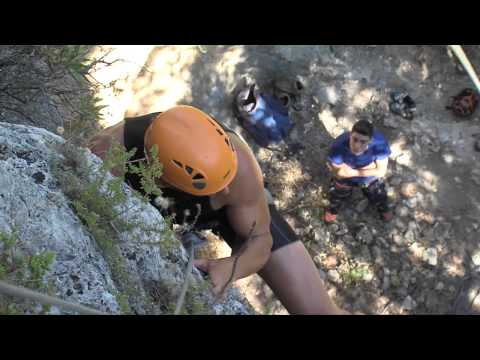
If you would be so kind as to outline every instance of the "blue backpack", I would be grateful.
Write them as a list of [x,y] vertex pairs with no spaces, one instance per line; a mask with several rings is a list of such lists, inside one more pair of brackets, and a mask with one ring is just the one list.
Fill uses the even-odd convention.
[[249,133],[254,139],[256,143],[263,147],[267,147],[273,143],[277,143],[285,139],[292,129],[294,125],[289,116],[287,107],[278,99],[272,95],[260,92],[254,84],[239,92],[234,101],[234,111],[241,124]]

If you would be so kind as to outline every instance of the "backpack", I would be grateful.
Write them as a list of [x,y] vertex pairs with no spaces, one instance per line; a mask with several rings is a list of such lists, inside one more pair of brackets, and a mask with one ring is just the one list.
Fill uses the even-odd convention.
[[467,88],[462,90],[459,94],[451,98],[451,104],[445,107],[447,109],[452,110],[455,115],[461,117],[466,117],[472,115],[476,108],[479,100],[477,95],[473,89]]
[[252,84],[240,90],[234,98],[233,108],[234,112],[240,123],[254,139],[257,144],[263,147],[267,147],[273,143],[278,143],[286,138],[292,129],[294,125],[289,116],[288,109],[289,102],[284,99],[280,99],[275,95],[260,91],[256,84]]

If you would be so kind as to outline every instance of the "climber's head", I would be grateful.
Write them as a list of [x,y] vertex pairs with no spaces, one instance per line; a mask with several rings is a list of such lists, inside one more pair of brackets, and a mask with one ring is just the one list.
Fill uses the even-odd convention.
[[360,120],[354,125],[350,134],[349,143],[350,149],[354,155],[359,155],[366,151],[371,140],[373,135],[373,125],[366,120]]
[[197,108],[189,106],[175,106],[159,115],[151,124],[146,131],[144,140],[146,153],[148,159],[148,151],[156,144],[158,148],[158,159],[163,165],[163,174],[161,180],[178,189],[194,195],[212,195],[225,189],[235,177],[237,170],[237,157],[235,149],[228,136],[214,119]]

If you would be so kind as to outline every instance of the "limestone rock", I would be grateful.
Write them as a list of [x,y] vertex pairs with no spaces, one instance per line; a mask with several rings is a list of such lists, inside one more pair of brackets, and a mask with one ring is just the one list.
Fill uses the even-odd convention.
[[[15,230],[18,237],[17,241],[24,254],[34,254],[47,251],[55,253],[53,264],[42,280],[54,284],[55,296],[70,302],[79,303],[112,314],[120,314],[126,310],[119,294],[125,295],[128,311],[135,314],[156,314],[167,313],[178,297],[184,278],[183,274],[187,263],[187,253],[176,238],[160,232],[150,232],[142,228],[157,226],[161,229],[165,226],[162,216],[155,208],[137,198],[126,184],[122,184],[121,191],[126,195],[126,202],[118,209],[120,218],[130,219],[134,217],[143,226],[136,226],[132,229],[118,229],[118,242],[113,244],[113,248],[118,249],[117,263],[124,269],[125,282],[117,280],[115,266],[109,262],[96,239],[78,217],[55,177],[51,165],[52,160],[61,160],[63,155],[54,147],[65,142],[62,138],[43,129],[28,126],[0,123],[0,144],[2,144],[0,164],[0,232],[9,233]],[[235,289],[229,292],[225,301],[212,307],[213,299],[208,289],[198,294],[198,303],[205,305],[205,309],[211,313],[248,314],[254,312]],[[85,154],[85,158],[92,171],[84,176],[95,177],[102,162],[86,149],[76,149]],[[195,269],[190,283],[200,285],[205,282],[199,272]],[[64,310],[53,306],[50,313],[64,313]],[[164,245],[167,241],[172,244],[170,251]],[[103,195],[107,190],[103,185],[99,190]],[[147,245],[154,241],[161,245]],[[108,173],[107,180],[112,179]]]

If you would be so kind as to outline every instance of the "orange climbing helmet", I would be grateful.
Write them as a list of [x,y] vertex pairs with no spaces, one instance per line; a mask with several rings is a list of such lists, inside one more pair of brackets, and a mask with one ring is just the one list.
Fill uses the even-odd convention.
[[221,126],[211,117],[197,108],[189,106],[175,106],[159,115],[149,126],[144,137],[145,150],[150,150],[154,144],[158,146],[158,159],[163,165],[163,171],[162,180],[176,188],[195,195],[211,195],[224,189],[235,177],[237,170],[237,156],[235,150],[228,136]]

